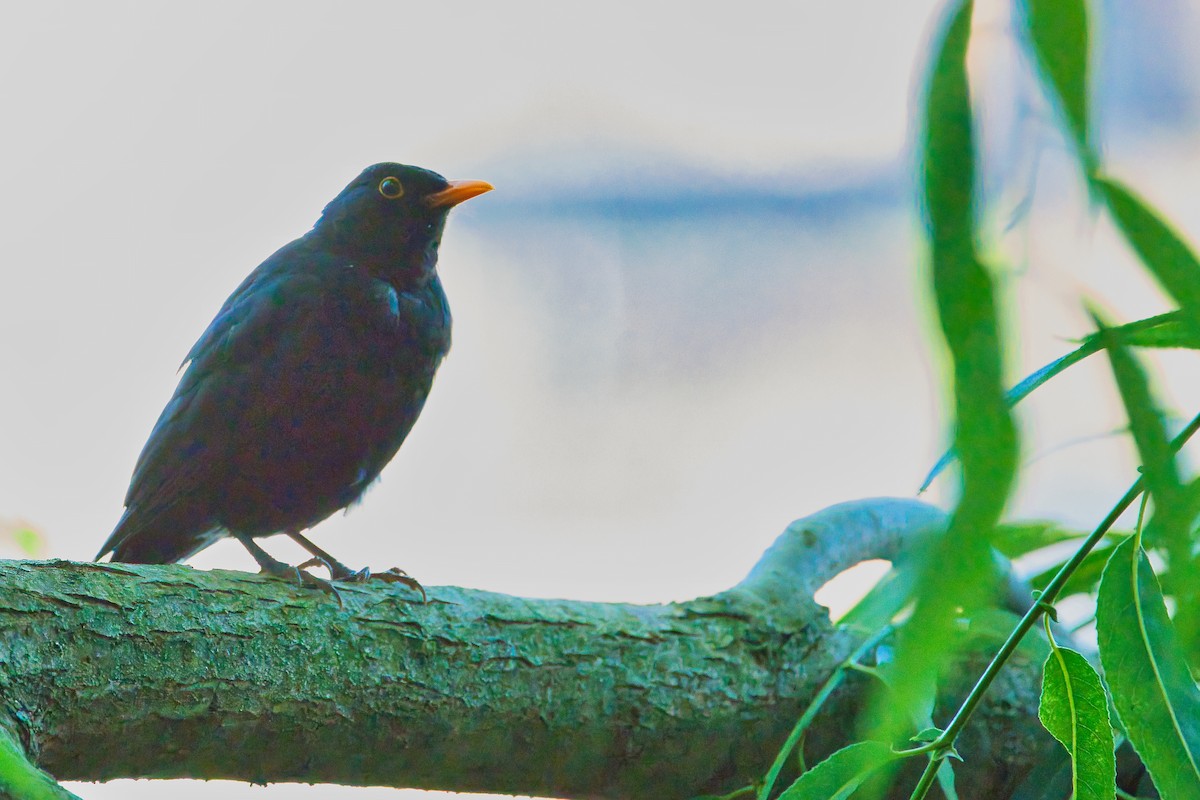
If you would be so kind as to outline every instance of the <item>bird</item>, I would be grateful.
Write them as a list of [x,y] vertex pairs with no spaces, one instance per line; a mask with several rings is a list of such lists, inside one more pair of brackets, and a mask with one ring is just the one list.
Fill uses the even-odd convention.
[[[327,205],[310,231],[271,254],[233,291],[183,360],[181,378],[136,460],[122,515],[95,560],[110,554],[113,562],[163,564],[183,561],[222,538],[231,536],[248,549],[263,573],[339,595],[333,586],[307,569],[325,566],[332,581],[364,581],[373,577],[402,582],[425,593],[418,582],[397,568],[373,576],[369,569],[352,570],[301,534],[337,511],[356,503],[399,449],[423,409],[437,370],[451,345],[451,312],[437,270],[438,250],[450,209],[494,188],[480,180],[449,181],[429,169],[389,162],[368,166]],[[296,567],[273,558],[254,540],[285,533],[313,556]]]

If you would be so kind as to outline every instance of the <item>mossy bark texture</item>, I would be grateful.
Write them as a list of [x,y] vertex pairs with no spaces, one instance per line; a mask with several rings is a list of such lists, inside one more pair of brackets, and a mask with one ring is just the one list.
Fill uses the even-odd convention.
[[[342,607],[326,594],[250,574],[172,566],[0,561],[0,721],[23,742],[32,760],[59,779],[102,780],[123,777],[227,778],[258,782],[293,781],[516,793],[553,797],[676,798],[728,791],[760,777],[810,698],[861,638],[832,624],[811,593],[832,575],[866,558],[897,556],[907,539],[943,522],[940,512],[914,501],[876,500],[834,507],[790,526],[744,582],[720,595],[677,604],[646,606],[526,599],[450,587],[432,587],[427,604],[395,584],[346,588]],[[998,796],[1025,771],[1037,748],[1036,665],[1015,664],[960,746],[959,789],[970,797]],[[835,696],[807,737],[808,762],[851,740],[865,678],[856,675]]]

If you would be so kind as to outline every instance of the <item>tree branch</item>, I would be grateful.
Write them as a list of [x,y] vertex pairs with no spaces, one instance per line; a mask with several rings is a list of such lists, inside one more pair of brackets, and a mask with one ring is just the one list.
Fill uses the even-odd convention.
[[[344,608],[322,594],[246,573],[193,570],[185,566],[0,561],[0,701],[36,763],[60,779],[101,780],[123,777],[229,778],[259,782],[294,781],[499,792],[561,797],[679,797],[728,791],[761,776],[807,702],[862,636],[832,625],[811,593],[833,575],[866,558],[894,558],[922,531],[945,523],[941,512],[913,500],[874,500],[836,506],[790,525],[741,584],[714,597],[658,606],[525,599],[451,587],[433,587],[426,605],[398,586],[346,588]],[[1043,739],[1036,718],[1036,664],[1016,663],[962,741],[959,786],[964,796],[999,796],[1025,773]],[[810,760],[848,742],[865,679],[856,675],[836,694],[806,738]]]

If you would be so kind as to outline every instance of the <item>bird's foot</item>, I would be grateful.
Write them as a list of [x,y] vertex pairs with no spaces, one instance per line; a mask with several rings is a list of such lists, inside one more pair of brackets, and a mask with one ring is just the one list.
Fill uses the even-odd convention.
[[410,576],[403,570],[394,567],[384,572],[372,574],[365,568],[361,571],[367,573],[367,579],[379,580],[389,583],[399,583],[421,593],[423,603],[427,603],[427,596],[424,587],[414,578]]
[[329,581],[320,578],[306,571],[305,567],[311,565],[307,562],[299,566],[291,566],[279,561],[261,564],[260,574],[282,579],[300,586],[316,589],[331,595],[337,600],[339,606],[344,606],[342,598],[336,587]]
[[422,585],[404,571],[398,568],[393,568],[381,573],[373,573],[366,567],[356,571],[352,570],[337,560],[315,556],[299,566],[300,571],[308,567],[323,566],[329,571],[332,580],[350,583],[365,583],[371,580],[375,580],[391,583],[400,583],[422,594],[422,603],[427,602],[427,595]]
[[338,560],[314,555],[313,557],[299,565],[300,570],[310,567],[324,567],[329,573],[332,580],[348,582],[365,582],[370,576],[370,571],[367,567],[357,571],[352,570]]

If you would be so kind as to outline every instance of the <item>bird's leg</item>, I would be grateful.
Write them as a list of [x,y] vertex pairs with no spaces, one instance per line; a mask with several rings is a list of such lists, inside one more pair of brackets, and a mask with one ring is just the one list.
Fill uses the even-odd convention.
[[332,579],[336,581],[365,582],[370,579],[401,583],[421,593],[424,602],[427,598],[425,591],[421,584],[402,570],[394,568],[382,573],[372,573],[369,568],[365,567],[357,571],[352,570],[298,532],[286,532],[288,536],[298,543],[314,557],[301,565],[301,568],[312,566],[326,566]]
[[342,596],[330,582],[319,578],[306,571],[303,566],[297,567],[291,566],[274,558],[252,540],[250,536],[237,532],[232,532],[234,537],[250,552],[260,567],[260,574],[281,578],[302,586],[318,589],[333,595],[342,606]]
[[300,566],[323,566],[327,568],[333,580],[364,582],[372,576],[368,567],[354,571],[299,533],[290,531],[285,533],[314,557]]

